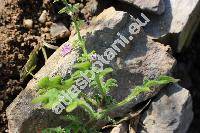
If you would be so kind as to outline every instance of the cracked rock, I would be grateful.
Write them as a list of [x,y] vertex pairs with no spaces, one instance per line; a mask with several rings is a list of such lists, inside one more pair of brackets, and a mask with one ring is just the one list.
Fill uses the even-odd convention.
[[[95,49],[98,54],[102,54],[108,48],[122,35],[128,38],[129,40],[124,47],[119,45],[120,51],[116,57],[109,64],[115,69],[114,78],[118,80],[119,87],[113,90],[111,93],[117,101],[124,99],[130,92],[133,86],[142,84],[144,77],[151,78],[155,78],[161,75],[169,74],[172,70],[175,63],[174,59],[169,52],[170,50],[169,46],[165,46],[159,43],[152,41],[152,39],[146,35],[141,26],[139,34],[131,35],[129,31],[129,26],[135,22],[135,20],[132,16],[125,12],[121,11],[117,11],[112,7],[103,11],[102,13],[92,20],[91,25],[86,27],[81,30],[81,35],[85,36],[87,47],[91,50]],[[64,77],[70,72],[75,60],[78,58],[79,53],[75,49],[65,56],[60,56],[63,45],[59,48],[58,48],[45,64],[38,72],[32,80],[28,83],[26,88],[22,91],[8,108],[7,107],[6,113],[8,120],[9,133],[22,132],[26,132],[33,133],[42,128],[68,124],[59,119],[59,115],[54,114],[51,110],[36,109],[41,105],[32,105],[31,100],[37,96],[36,90],[37,86],[37,82],[42,78],[46,76],[51,76],[60,75]],[[155,96],[159,92],[159,88],[155,88],[150,92],[140,95],[135,99],[121,108],[118,108],[110,113],[110,117],[119,117],[130,111],[137,104],[149,98]],[[72,43],[78,37],[72,35],[69,39],[68,43]],[[90,92],[91,90],[87,88],[85,91]]]
[[[163,38],[169,34],[174,34],[178,35],[173,38],[177,38],[179,44],[178,48],[179,52],[184,46],[190,45],[189,44],[192,38],[194,32],[195,32],[200,21],[200,12],[199,14],[200,6],[200,1],[198,0],[164,0],[165,6],[165,10],[164,14],[160,16],[152,15],[149,14],[148,17],[150,18],[150,22],[145,28],[146,33],[156,39]],[[166,41],[170,40],[166,38]]]
[[141,132],[144,133],[158,133],[156,132],[163,133],[186,133],[192,121],[193,117],[192,105],[192,101],[191,96],[188,90],[178,85],[173,85],[162,89],[164,90],[158,95],[158,96],[152,103],[149,108],[143,115],[141,120],[143,127]]
[[155,14],[162,15],[160,14],[164,13],[165,9],[165,5],[163,0],[120,0],[118,1],[122,1],[130,4],[131,5],[135,6],[143,10],[145,10],[151,12]]

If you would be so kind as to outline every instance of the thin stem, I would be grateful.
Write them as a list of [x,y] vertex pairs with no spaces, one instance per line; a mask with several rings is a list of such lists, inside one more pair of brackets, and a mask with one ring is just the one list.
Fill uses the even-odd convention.
[[80,45],[82,49],[84,54],[87,55],[88,54],[86,49],[85,46],[85,42],[80,33],[79,25],[78,24],[76,19],[73,19],[74,25],[75,25],[75,29],[77,33],[78,37],[79,42],[80,40]]
[[105,115],[109,112],[115,109],[125,105],[126,104],[132,100],[136,97],[135,93],[134,92],[131,94],[126,98],[120,102],[107,108],[108,109],[105,109],[98,113]]
[[95,118],[96,115],[94,114],[96,114],[94,110],[93,110],[91,106],[88,105],[85,101],[79,100],[80,106],[82,107],[89,113],[92,118]]
[[98,107],[97,102],[91,98],[87,96],[87,95],[82,92],[80,94],[86,101],[86,102],[90,103],[95,106]]
[[42,52],[45,59],[45,61],[46,63],[48,59],[45,48],[43,46],[42,48]]

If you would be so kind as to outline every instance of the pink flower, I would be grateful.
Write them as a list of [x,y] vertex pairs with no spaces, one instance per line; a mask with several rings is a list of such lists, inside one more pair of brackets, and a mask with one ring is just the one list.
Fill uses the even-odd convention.
[[72,48],[70,44],[66,43],[65,42],[63,48],[62,46],[61,54],[63,57],[72,51]]
[[97,57],[96,53],[91,55],[91,60],[94,61],[98,58]]

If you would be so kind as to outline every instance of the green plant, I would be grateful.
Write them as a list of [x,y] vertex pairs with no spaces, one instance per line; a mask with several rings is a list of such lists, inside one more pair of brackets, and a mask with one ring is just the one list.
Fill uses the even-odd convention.
[[[117,82],[115,79],[111,78],[108,79],[108,75],[113,72],[113,69],[108,67],[100,71],[93,72],[92,63],[95,58],[95,51],[88,53],[85,46],[85,39],[81,36],[80,29],[82,22],[83,21],[79,20],[76,13],[78,9],[78,4],[73,5],[68,3],[67,0],[61,0],[66,6],[60,10],[59,13],[67,13],[71,15],[74,27],[77,33],[77,40],[73,43],[74,48],[78,48],[82,54],[80,56],[77,60],[77,63],[73,67],[73,72],[67,79],[63,79],[59,76],[53,77],[54,78],[45,77],[38,82],[39,91],[38,89],[39,96],[32,101],[34,103],[42,103],[43,107],[47,109],[51,109],[55,107],[60,104],[59,96],[64,92],[68,94],[71,98],[64,98],[68,102],[68,106],[64,108],[68,114],[63,118],[71,123],[67,127],[63,128],[49,128],[42,131],[45,133],[49,132],[62,133],[69,133],[72,131],[75,133],[81,132],[85,133],[92,132],[97,132],[98,130],[94,123],[95,123],[99,120],[104,120],[108,122],[113,122],[114,120],[110,118],[108,114],[115,109],[125,105],[131,101],[141,93],[143,93],[151,91],[151,88],[160,85],[177,82],[177,80],[171,77],[167,76],[161,76],[154,80],[145,80],[143,85],[133,88],[129,96],[123,100],[119,102],[115,101],[109,94],[109,93],[113,88],[117,87]],[[92,88],[93,96],[92,94],[89,98],[84,92],[76,93],[71,89],[76,82],[76,80],[82,77],[81,73],[85,73],[87,70],[87,77],[91,79],[89,83],[90,88]],[[89,117],[87,123],[83,122],[82,118],[78,117],[72,113],[76,108],[80,107],[86,111]],[[94,75],[90,74],[94,72]],[[60,1],[56,0],[55,2]],[[94,57],[92,60],[91,57]]]

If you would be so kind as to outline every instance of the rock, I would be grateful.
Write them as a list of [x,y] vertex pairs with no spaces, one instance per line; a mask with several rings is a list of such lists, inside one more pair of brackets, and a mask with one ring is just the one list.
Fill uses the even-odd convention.
[[[144,77],[150,78],[154,78],[160,75],[169,74],[171,71],[175,63],[175,61],[169,53],[169,47],[152,41],[151,38],[147,37],[141,27],[139,34],[131,35],[130,36],[129,27],[136,20],[131,16],[127,12],[117,11],[113,8],[108,8],[95,18],[92,21],[90,26],[86,27],[81,30],[81,34],[85,37],[87,46],[90,50],[95,49],[98,54],[102,54],[107,48],[112,46],[111,45],[117,38],[119,42],[119,36],[122,37],[122,35],[130,39],[129,43],[127,43],[126,48],[119,46],[120,50],[117,57],[109,64],[114,68],[116,73],[114,77],[118,80],[119,84],[118,88],[113,90],[111,93],[117,100],[121,100],[127,96],[133,86],[138,85],[142,83]],[[16,130],[20,132],[26,131],[30,133],[35,131],[36,129],[41,128],[61,125],[64,123],[59,119],[58,115],[56,115],[50,110],[48,111],[36,109],[41,105],[34,105],[30,103],[32,99],[37,96],[36,89],[38,80],[46,76],[51,76],[60,75],[64,77],[70,72],[75,60],[78,58],[79,53],[75,50],[65,56],[60,56],[63,45],[55,51],[46,63],[36,75],[35,73],[35,78],[30,81],[27,86],[17,97],[10,106],[6,110],[8,121],[9,132],[12,133]],[[158,89],[151,92],[139,95],[136,99],[132,101],[123,107],[117,109],[109,114],[113,117],[118,117],[123,115],[131,110],[136,104],[145,100],[157,94],[159,89]],[[72,43],[78,37],[74,36],[70,36],[68,43]],[[91,93],[91,89],[86,89],[82,91],[90,91]]]
[[23,26],[29,29],[31,29],[33,26],[33,21],[30,19],[24,19],[23,22]]
[[70,32],[65,26],[63,23],[53,23],[50,28],[50,32],[51,36],[57,39],[66,38],[70,36]]
[[41,23],[45,23],[47,19],[47,12],[48,11],[44,10],[39,18],[39,22]]
[[158,133],[156,132],[163,133],[186,133],[191,123],[193,118],[192,103],[191,95],[190,95],[189,91],[182,87],[178,85],[171,85],[173,86],[166,87],[158,96],[152,103],[149,108],[142,116],[142,117],[141,121],[143,125],[142,132]]
[[113,128],[111,132],[109,133],[128,133],[128,124],[127,123],[124,123],[120,124]]
[[[160,16],[151,15],[147,16],[150,17],[150,22],[145,28],[146,33],[156,39],[167,37],[167,35],[172,34],[176,34],[178,37],[178,41],[179,45],[178,49],[179,51],[181,50],[183,46],[187,46],[190,42],[194,32],[195,32],[200,21],[200,12],[199,14],[200,6],[200,1],[198,0],[164,0],[165,2],[165,10],[164,14]],[[166,38],[166,41],[170,40]],[[176,38],[176,36],[173,37]]]
[[98,1],[96,0],[89,0],[86,4],[86,6],[81,10],[81,14],[82,12],[86,18],[90,17],[96,14],[98,7]]
[[143,10],[146,10],[153,13],[160,15],[163,13],[164,13],[165,9],[165,5],[163,0],[118,0],[121,1],[126,2]]

